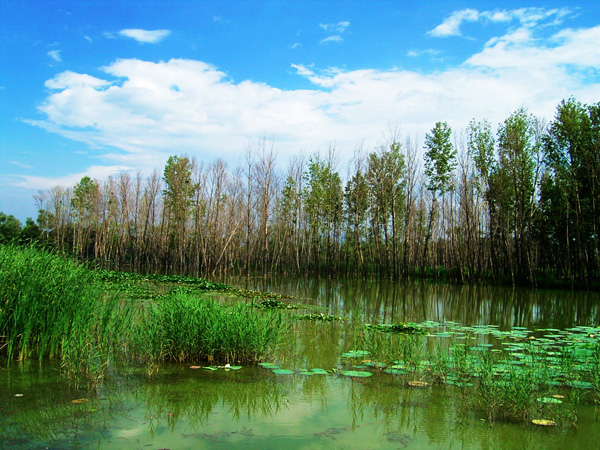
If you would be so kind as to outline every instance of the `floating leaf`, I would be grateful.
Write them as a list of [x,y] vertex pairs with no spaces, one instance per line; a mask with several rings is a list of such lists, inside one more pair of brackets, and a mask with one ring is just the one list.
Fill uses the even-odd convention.
[[407,384],[412,387],[425,387],[429,386],[429,383],[425,382],[426,381],[413,380],[412,381],[408,381]]
[[555,404],[559,404],[563,402],[560,399],[551,397],[540,397],[542,398],[537,398],[537,401],[541,403],[544,403],[549,404],[551,403]]
[[279,369],[274,369],[273,372],[274,373],[278,375],[290,375],[296,373],[292,370],[286,369],[281,369],[277,368]]
[[89,399],[83,398],[79,399],[77,399],[70,401],[75,404],[80,404],[84,403],[89,402]]
[[325,374],[329,373],[324,369],[320,368],[312,368],[311,371],[312,373],[317,374]]
[[361,371],[342,371],[341,374],[346,376],[353,377],[369,377],[373,375],[371,372]]
[[546,419],[534,419],[533,418],[532,423],[539,426],[555,426],[556,424],[556,422],[552,420]]
[[371,353],[370,352],[362,350],[352,350],[350,351],[342,354],[343,357],[352,358],[362,357],[367,356]]
[[206,366],[202,368],[204,368],[204,369],[212,371],[218,370],[217,367],[211,366]]
[[201,366],[191,366],[188,368],[193,369],[199,369],[203,367]]

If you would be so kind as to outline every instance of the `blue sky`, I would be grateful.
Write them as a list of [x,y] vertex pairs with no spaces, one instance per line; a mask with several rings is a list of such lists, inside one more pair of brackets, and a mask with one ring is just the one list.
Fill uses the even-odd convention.
[[0,210],[23,220],[27,216],[37,217],[34,194],[56,185],[71,186],[86,175],[100,180],[122,171],[149,173],[156,168],[161,171],[169,155],[186,153],[208,163],[220,157],[234,167],[242,160],[245,150],[264,137],[272,141],[282,170],[292,155],[322,152],[335,145],[341,162],[341,172],[358,147],[371,151],[393,127],[420,142],[437,121],[447,121],[459,135],[471,119],[488,119],[495,125],[521,106],[550,121],[559,101],[572,96],[585,103],[600,102],[600,7],[597,1],[356,1],[101,1],[3,0],[0,4]]

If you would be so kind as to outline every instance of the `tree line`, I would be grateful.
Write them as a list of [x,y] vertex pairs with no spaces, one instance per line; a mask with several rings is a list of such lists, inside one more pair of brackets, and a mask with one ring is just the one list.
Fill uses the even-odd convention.
[[105,262],[168,267],[200,273],[329,274],[393,277],[438,276],[464,283],[486,281],[533,285],[546,278],[584,287],[599,278],[600,260],[600,103],[585,105],[572,98],[560,102],[550,124],[519,108],[494,129],[487,120],[472,120],[465,131],[454,132],[446,122],[439,122],[426,134],[422,152],[415,140],[391,129],[386,140],[367,154],[359,149],[348,163],[345,174],[340,174],[338,153],[333,145],[325,155],[297,156],[291,159],[285,172],[277,170],[274,143],[265,138],[247,147],[243,164],[232,169],[221,159],[208,164],[184,155],[169,157],[163,172],[146,176],[123,173],[101,182],[85,177],[72,188],[56,187],[37,194],[39,238],[46,245],[81,258]]

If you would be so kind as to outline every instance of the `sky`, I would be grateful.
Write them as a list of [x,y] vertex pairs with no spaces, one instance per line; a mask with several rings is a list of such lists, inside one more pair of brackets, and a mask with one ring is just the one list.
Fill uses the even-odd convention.
[[373,151],[393,129],[419,143],[438,121],[446,121],[458,135],[472,119],[487,119],[495,126],[521,107],[550,122],[560,101],[572,97],[587,104],[600,102],[600,2],[584,0],[543,1],[383,0],[296,1],[238,0],[104,1],[1,0],[0,13],[0,211],[18,218],[37,217],[34,194],[57,185],[73,186],[85,175],[101,181],[120,172],[149,174],[157,168],[161,173],[169,156],[187,154],[209,164],[220,157],[232,167],[242,164],[246,150],[258,148],[261,141],[272,144],[281,171],[293,155],[323,153],[334,147],[342,166],[360,149]]

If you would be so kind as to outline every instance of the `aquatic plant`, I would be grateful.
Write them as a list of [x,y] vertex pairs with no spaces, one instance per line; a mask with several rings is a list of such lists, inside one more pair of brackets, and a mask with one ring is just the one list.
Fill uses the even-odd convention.
[[379,324],[374,324],[366,323],[364,326],[369,329],[386,333],[424,333],[424,328],[417,324],[412,322],[405,322],[403,323]]
[[299,309],[298,305],[286,303],[279,300],[274,299],[268,298],[258,302],[252,302],[250,305],[253,307],[263,309]]
[[229,306],[224,306],[212,300],[180,293],[175,293],[147,306],[139,323],[134,328],[132,339],[133,357],[147,363],[152,373],[162,361],[191,362],[204,361],[230,363],[235,361],[244,362],[254,362],[262,359],[277,345],[285,329],[284,316],[278,311],[255,311],[240,303]]
[[93,383],[97,383],[105,372],[113,350],[118,344],[129,319],[129,308],[120,303],[117,297],[103,295],[98,287],[96,274],[85,267],[66,258],[34,247],[19,247],[3,244],[0,248],[0,337],[0,353],[7,357],[8,362],[14,359],[22,360],[33,357],[42,358],[59,358],[66,373],[73,374],[82,374]]

